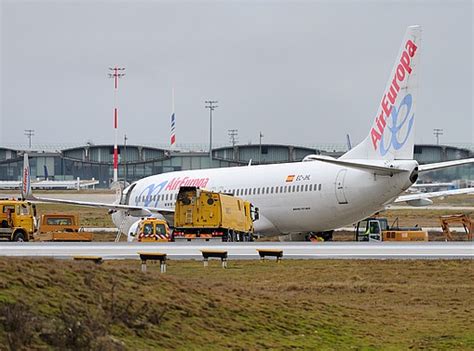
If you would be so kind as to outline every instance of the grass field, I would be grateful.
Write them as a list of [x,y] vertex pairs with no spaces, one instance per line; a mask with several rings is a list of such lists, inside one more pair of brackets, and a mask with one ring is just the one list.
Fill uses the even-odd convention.
[[472,261],[438,260],[417,261],[325,260],[285,260],[281,263],[250,261],[229,261],[229,269],[223,270],[215,260],[205,269],[199,261],[170,261],[167,274],[159,274],[159,266],[153,265],[145,275],[140,272],[139,261],[109,261],[99,266],[86,262],[58,261],[46,259],[0,259],[0,349],[146,350],[159,349],[203,350],[218,349],[248,350],[267,349],[349,350],[354,349],[376,350],[423,349],[465,350],[474,349],[473,309],[474,289],[474,267]]

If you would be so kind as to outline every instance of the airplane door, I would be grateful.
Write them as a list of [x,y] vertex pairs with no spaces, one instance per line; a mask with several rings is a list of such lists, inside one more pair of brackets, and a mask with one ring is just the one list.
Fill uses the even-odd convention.
[[344,182],[347,170],[348,169],[343,169],[338,172],[336,179],[335,186],[335,191],[337,200],[339,204],[346,204],[348,203],[347,199],[345,195],[344,188],[345,187]]

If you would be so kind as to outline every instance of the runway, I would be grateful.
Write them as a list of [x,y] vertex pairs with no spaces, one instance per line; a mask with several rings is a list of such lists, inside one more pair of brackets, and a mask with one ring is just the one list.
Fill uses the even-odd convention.
[[0,256],[69,258],[88,255],[100,256],[104,259],[139,259],[137,252],[159,252],[166,253],[171,259],[202,259],[201,250],[228,250],[229,259],[259,259],[257,249],[276,249],[283,250],[284,258],[299,259],[474,259],[474,242],[440,242],[406,243],[306,243],[301,242],[295,243],[268,242],[256,243],[196,243],[192,242],[174,243],[39,243],[14,243],[6,242],[0,244]]

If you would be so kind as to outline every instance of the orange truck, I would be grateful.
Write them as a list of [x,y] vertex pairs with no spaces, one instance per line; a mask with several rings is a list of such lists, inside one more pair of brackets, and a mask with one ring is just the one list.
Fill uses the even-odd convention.
[[0,238],[19,242],[32,240],[39,241],[92,241],[93,237],[92,233],[86,232],[79,225],[79,217],[74,214],[42,214],[38,227],[36,216],[36,206],[28,201],[17,199],[0,199]]
[[56,213],[52,214],[42,214],[38,230],[35,236],[35,240],[44,241],[66,241],[85,242],[89,242],[93,240],[93,233],[84,231],[84,228],[79,225],[79,216],[75,214],[61,214]]

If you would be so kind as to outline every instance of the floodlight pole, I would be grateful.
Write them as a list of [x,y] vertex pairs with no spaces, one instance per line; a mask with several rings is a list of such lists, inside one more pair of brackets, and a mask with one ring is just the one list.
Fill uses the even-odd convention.
[[118,182],[118,80],[124,76],[125,76],[124,69],[126,68],[114,66],[116,67],[109,67],[109,70],[113,73],[109,73],[109,78],[114,78],[114,117],[113,122],[115,134],[114,146],[113,163],[113,182]]
[[443,135],[443,129],[435,128],[433,129],[433,133],[435,136],[437,141],[437,145],[439,145],[439,136],[442,135]]
[[128,175],[126,154],[127,142],[128,139],[125,133],[124,135],[124,153],[123,157],[124,169],[124,188],[125,188],[127,180],[127,177]]
[[24,135],[26,135],[29,141],[29,149],[31,149],[32,145],[32,136],[36,135],[33,133],[36,132],[32,129],[25,129],[24,131]]
[[230,142],[234,148],[237,141],[238,133],[238,129],[229,129],[228,131],[228,135],[230,139]]
[[212,111],[219,106],[215,105],[219,101],[208,100],[204,102],[206,103],[205,109],[206,108],[208,108],[210,113],[210,131],[209,135],[210,135],[209,155],[210,166],[212,169]]

